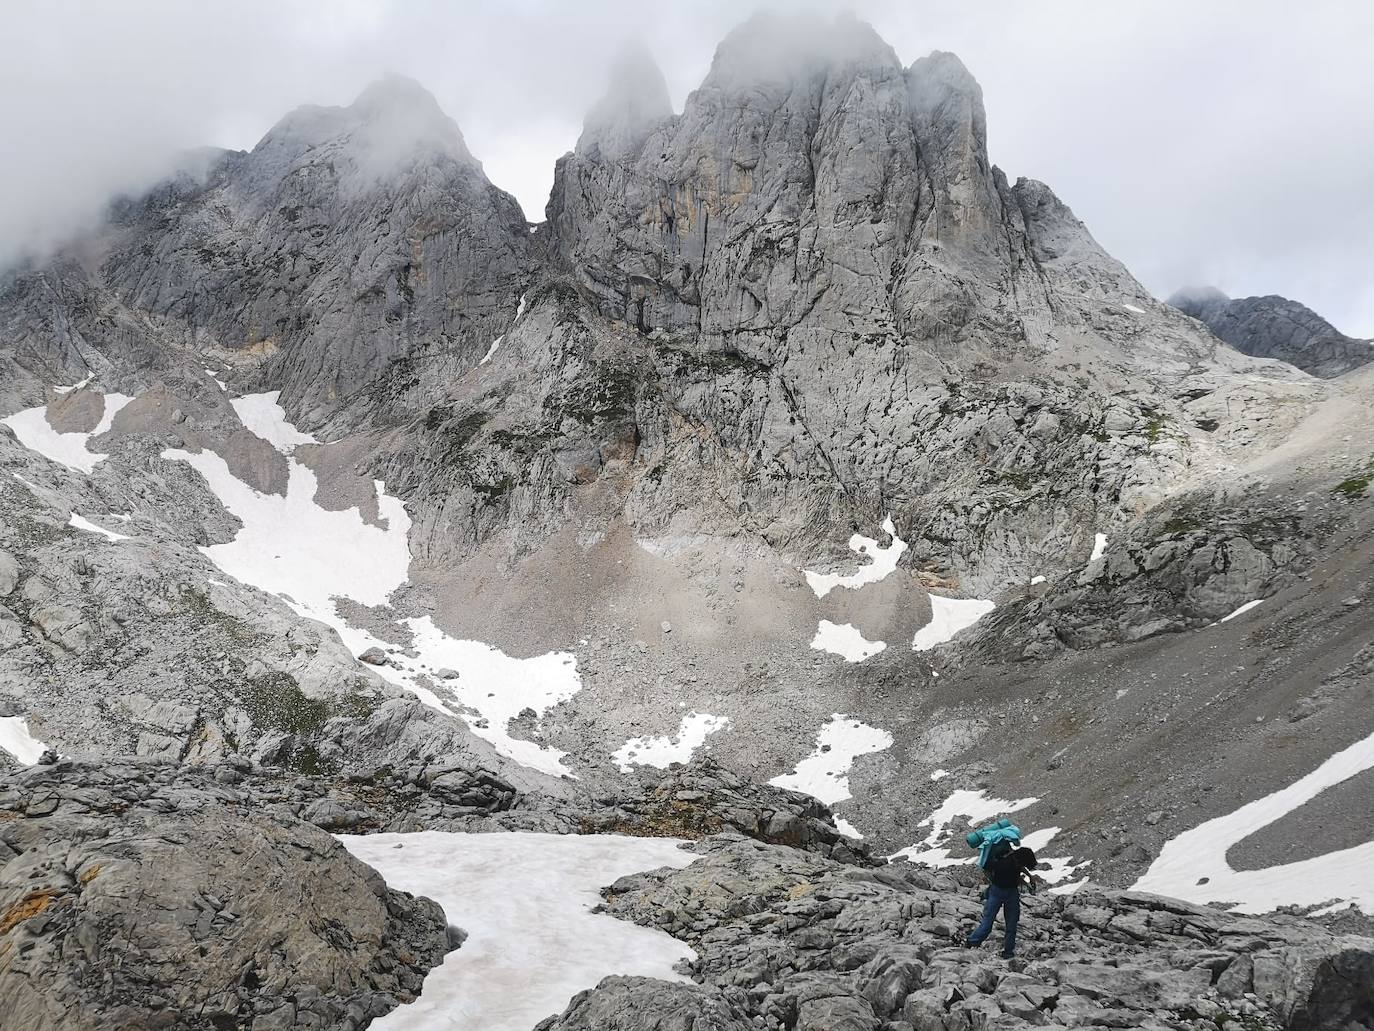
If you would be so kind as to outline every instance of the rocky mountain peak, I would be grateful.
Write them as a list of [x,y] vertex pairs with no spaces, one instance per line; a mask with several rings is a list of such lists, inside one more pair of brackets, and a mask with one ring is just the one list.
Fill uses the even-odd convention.
[[918,116],[930,120],[956,121],[966,126],[973,137],[986,144],[986,118],[981,87],[960,58],[951,52],[935,51],[912,63],[907,73],[914,108]]
[[617,56],[612,65],[605,94],[588,113],[576,147],[578,153],[600,153],[610,157],[624,156],[638,148],[654,128],[674,114],[664,76],[651,53],[641,44],[628,44]]
[[272,128],[252,151],[253,185],[255,191],[303,166],[324,164],[336,170],[345,184],[359,187],[393,178],[402,170],[422,160],[446,160],[479,170],[480,166],[467,147],[458,125],[442,111],[435,97],[416,81],[399,75],[389,75],[372,83],[347,107],[302,106],[288,114]]
[[1279,359],[1321,378],[1335,377],[1374,361],[1374,342],[1349,337],[1311,309],[1295,300],[1277,295],[1268,295],[1233,299],[1215,288],[1184,287],[1170,297],[1169,304],[1206,324],[1215,335],[1241,352],[1258,357]]
[[729,90],[756,84],[784,84],[803,80],[818,73],[846,69],[901,69],[895,52],[870,25],[847,13],[831,18],[760,11],[725,37],[718,47],[703,87]]

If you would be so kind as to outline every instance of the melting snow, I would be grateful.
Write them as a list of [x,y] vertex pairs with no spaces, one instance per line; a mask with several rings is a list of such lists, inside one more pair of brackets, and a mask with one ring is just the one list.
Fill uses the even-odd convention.
[[[404,621],[414,635],[414,656],[402,654],[366,630],[353,626],[336,613],[335,598],[347,598],[366,606],[385,606],[392,592],[407,582],[410,557],[408,538],[411,522],[402,501],[386,494],[382,481],[374,482],[383,528],[364,521],[358,509],[326,511],[314,502],[318,481],[313,471],[289,457],[286,495],[261,494],[235,477],[219,454],[169,449],[162,457],[187,462],[201,473],[220,502],[244,524],[232,542],[200,549],[220,568],[242,582],[282,597],[299,614],[333,627],[356,656],[373,646],[391,652],[389,664],[372,671],[416,694],[425,703],[451,714],[454,710],[424,683],[432,671],[447,667],[457,670],[461,677],[444,685],[469,712],[459,712],[475,734],[491,742],[499,752],[529,767],[557,776],[568,773],[560,751],[510,737],[509,722],[528,707],[540,715],[581,689],[574,656],[560,651],[518,660],[485,643],[448,637],[428,616]],[[315,442],[288,423],[274,393],[244,396],[231,402],[250,429],[288,455],[299,444]]]
[[72,511],[68,525],[81,530],[101,535],[112,541],[129,540],[129,536],[111,531],[95,524]]
[[1227,622],[1260,605],[1264,599],[1258,599],[1244,603],[1232,612],[1218,620],[1213,625]]
[[47,406],[26,409],[0,420],[14,432],[21,444],[60,464],[89,474],[107,455],[90,452],[87,445],[91,439],[110,430],[115,415],[134,398],[121,394],[111,393],[103,395],[104,408],[99,424],[91,433],[58,433],[47,421]]
[[1094,562],[1103,557],[1108,543],[1107,535],[1103,533],[1097,533],[1095,537],[1093,550],[1090,556],[1089,563]]
[[803,570],[806,579],[816,596],[822,598],[835,587],[857,588],[866,584],[880,581],[896,569],[900,556],[907,548],[907,544],[896,536],[894,524],[890,516],[881,524],[884,532],[891,537],[891,543],[886,547],[881,547],[876,539],[854,534],[848,542],[849,548],[856,553],[867,557],[870,561],[851,574],[820,573],[809,570]]
[[1123,308],[1131,312],[1138,314],[1146,314],[1145,310],[1139,307],[1129,303],[1123,303]]
[[690,761],[695,750],[703,744],[707,736],[727,727],[731,721],[726,717],[718,717],[710,714],[693,712],[683,717],[676,735],[660,737],[641,737],[628,740],[611,756],[623,772],[628,772],[633,765],[642,765],[665,769],[673,763]]
[[670,935],[591,910],[602,903],[600,888],[625,875],[666,866],[683,868],[697,857],[679,849],[676,839],[513,833],[471,834],[424,832],[338,837],[353,855],[377,869],[391,887],[434,898],[443,908],[449,922],[469,932],[468,940],[428,974],[420,998],[371,1023],[375,1031],[526,1031],[543,1018],[562,1011],[575,993],[594,987],[603,977],[616,974],[684,982],[673,966],[696,955]]
[[7,752],[23,765],[34,765],[49,746],[31,735],[28,729],[27,720],[21,716],[0,716],[0,748]]
[[830,806],[850,798],[848,773],[858,756],[885,750],[893,745],[893,736],[886,731],[837,713],[818,732],[816,750],[798,763],[793,773],[779,776],[768,781],[772,785],[807,793]]
[[934,770],[929,776],[930,781],[937,781],[949,775],[949,771],[941,768]]
[[1340,901],[1356,904],[1367,913],[1374,913],[1374,841],[1307,859],[1256,870],[1234,871],[1226,860],[1227,852],[1236,844],[1293,811],[1326,790],[1374,767],[1374,733],[1328,758],[1322,765],[1287,787],[1244,805],[1230,814],[1209,820],[1167,842],[1145,874],[1134,884],[1133,890],[1172,896],[1197,903],[1234,902],[1239,912],[1260,913],[1285,905],[1309,906]]
[[913,651],[925,651],[950,640],[961,631],[972,625],[983,616],[995,608],[995,604],[990,600],[976,599],[953,599],[931,594],[932,620],[915,634],[912,644]]
[[810,644],[811,648],[839,656],[850,662],[861,662],[883,651],[886,647],[885,642],[880,641],[872,642],[865,639],[860,631],[850,624],[835,624],[828,620],[821,619],[816,634]]

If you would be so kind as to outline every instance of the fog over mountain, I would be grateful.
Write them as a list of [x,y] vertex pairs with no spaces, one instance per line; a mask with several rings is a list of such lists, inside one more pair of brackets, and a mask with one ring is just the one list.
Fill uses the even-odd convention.
[[[1300,298],[1348,334],[1374,337],[1374,195],[1366,188],[1374,152],[1373,7],[1330,1],[1296,6],[1281,2],[1106,4],[1080,0],[1031,5],[809,0],[785,8],[849,9],[873,24],[906,63],[936,49],[957,52],[983,85],[991,123],[990,156],[1009,173],[1050,181],[1108,247],[1160,298],[1187,284],[1212,284],[1235,296],[1275,293]],[[0,261],[26,247],[45,246],[90,218],[110,191],[145,184],[167,167],[174,151],[202,144],[249,149],[283,111],[302,103],[345,104],[386,71],[420,80],[458,123],[493,182],[517,196],[531,221],[541,219],[556,157],[575,145],[584,114],[600,94],[610,66],[627,39],[637,39],[659,62],[676,110],[705,73],[714,45],[746,12],[729,0],[687,3],[597,0],[572,6],[546,0],[501,4],[248,2],[80,4],[7,3],[0,22],[13,45],[0,72],[0,133],[13,149],[0,172]],[[1292,184],[1319,175],[1319,185],[1295,197]]]

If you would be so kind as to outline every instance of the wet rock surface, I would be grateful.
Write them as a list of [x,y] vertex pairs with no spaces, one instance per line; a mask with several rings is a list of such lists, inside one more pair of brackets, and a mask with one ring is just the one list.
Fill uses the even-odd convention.
[[445,916],[435,903],[387,888],[379,875],[353,858],[326,833],[271,807],[258,807],[216,777],[178,778],[170,766],[114,760],[97,766],[62,763],[25,770],[0,783],[0,1009],[5,1027],[19,1029],[187,1028],[220,1031],[232,1028],[359,1028],[417,994],[427,972],[450,948]]

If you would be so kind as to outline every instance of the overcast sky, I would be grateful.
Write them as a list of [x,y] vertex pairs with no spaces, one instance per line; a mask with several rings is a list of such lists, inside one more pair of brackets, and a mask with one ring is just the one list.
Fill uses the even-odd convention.
[[[1233,295],[1278,292],[1306,302],[1349,334],[1374,336],[1374,5],[1363,0],[1138,0],[943,0],[815,0],[770,6],[851,10],[874,25],[906,64],[936,48],[957,52],[984,86],[992,158],[1014,179],[1023,175],[1047,181],[1104,244],[1160,297],[1185,283],[1215,284]],[[174,149],[204,143],[247,149],[287,110],[301,103],[347,103],[369,81],[388,70],[411,75],[434,92],[496,184],[516,194],[532,221],[542,218],[555,159],[575,143],[583,114],[600,93],[609,56],[629,37],[639,38],[660,60],[677,108],[705,73],[717,40],[748,13],[748,0],[509,0],[503,3],[360,0],[191,2],[0,0],[0,36],[8,41],[0,72],[0,255],[22,243],[50,240],[92,216],[111,191],[136,185],[158,172]]]

